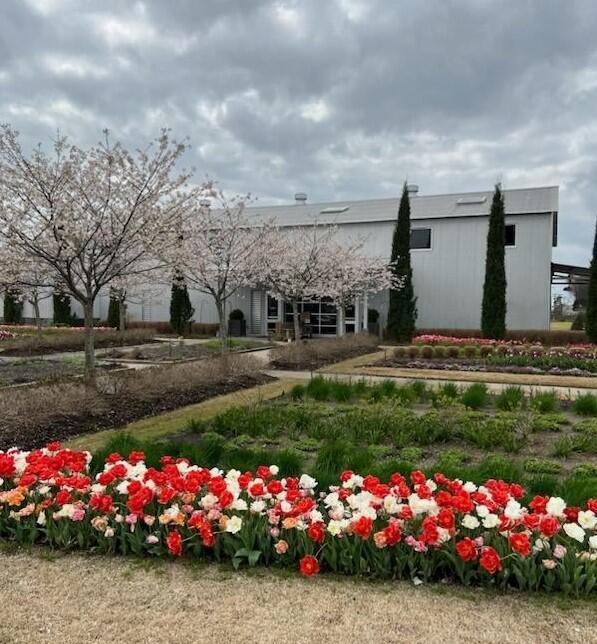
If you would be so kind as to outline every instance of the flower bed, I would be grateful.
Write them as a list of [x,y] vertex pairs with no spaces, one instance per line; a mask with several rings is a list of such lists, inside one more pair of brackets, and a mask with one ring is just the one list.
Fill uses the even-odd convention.
[[413,345],[452,345],[456,346],[465,345],[481,345],[492,346],[503,345],[520,344],[520,341],[502,340],[497,340],[479,337],[460,337],[432,334],[424,334],[416,336],[412,340]]
[[318,495],[315,480],[308,476],[280,478],[277,466],[260,466],[255,473],[202,468],[183,460],[164,456],[160,468],[146,468],[143,452],[131,452],[127,458],[112,453],[94,480],[89,474],[90,453],[63,449],[55,442],[40,450],[25,452],[14,449],[0,454],[0,537],[23,543],[43,543],[62,548],[80,548],[107,553],[178,557],[182,555],[231,560],[235,567],[260,563],[297,566],[308,577],[324,569],[347,574],[363,574],[419,580],[456,579],[466,584],[485,583],[528,590],[558,590],[578,596],[593,593],[597,588],[597,499],[588,500],[585,508],[568,507],[562,498],[537,496],[525,506],[520,502],[525,493],[521,486],[491,479],[481,486],[450,479],[438,472],[431,480],[417,470],[408,479],[396,473],[386,482],[345,471],[337,485]]
[[6,329],[0,328],[0,341],[13,339],[16,338],[16,334]]

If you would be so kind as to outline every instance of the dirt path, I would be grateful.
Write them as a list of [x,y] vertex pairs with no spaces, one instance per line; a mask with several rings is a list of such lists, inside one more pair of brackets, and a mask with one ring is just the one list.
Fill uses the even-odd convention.
[[234,573],[214,566],[70,555],[51,560],[43,553],[0,555],[0,644],[73,644],[125,642],[129,644],[189,642],[255,644],[278,642],[286,644],[341,642],[376,643],[474,644],[597,643],[597,612],[594,601],[574,603],[547,597],[501,596],[486,592],[440,587],[414,586],[408,583],[375,583],[322,577],[306,579],[260,569],[250,573]]

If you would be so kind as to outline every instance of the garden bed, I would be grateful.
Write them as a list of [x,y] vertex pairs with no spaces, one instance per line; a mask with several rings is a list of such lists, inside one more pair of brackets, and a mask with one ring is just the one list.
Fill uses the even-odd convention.
[[[23,331],[20,326],[8,327],[17,336],[0,341],[0,356],[34,356],[63,352],[84,351],[84,329],[77,327],[59,327],[44,330],[43,334],[39,336],[28,327]],[[155,332],[151,329],[135,329],[122,332],[109,328],[96,328],[95,333],[95,349],[101,348],[137,345],[150,343],[155,341]]]
[[273,368],[291,370],[305,370],[312,371],[331,364],[370,353],[376,350],[379,342],[376,337],[364,333],[355,335],[349,335],[339,338],[321,338],[278,345],[272,349],[270,363]]
[[[160,343],[159,345],[128,350],[116,349],[106,353],[104,357],[113,360],[124,362],[128,361],[157,363],[164,362],[174,362],[207,358],[219,355],[222,351],[222,343],[216,339],[207,342],[197,343],[187,343],[174,341]],[[227,351],[231,353],[269,348],[272,345],[264,341],[249,339],[230,339],[227,343]]]
[[420,469],[403,474],[395,470],[382,479],[345,470],[329,489],[306,474],[295,476],[283,466],[261,464],[253,472],[235,469],[225,472],[166,455],[152,468],[143,453],[135,449],[127,456],[112,452],[103,463],[89,459],[88,453],[62,449],[56,442],[41,450],[26,454],[16,449],[0,455],[0,538],[20,544],[46,544],[53,548],[80,549],[97,553],[176,558],[185,555],[206,560],[231,561],[235,568],[260,564],[296,569],[309,578],[322,570],[351,575],[412,579],[415,583],[439,581],[532,591],[558,591],[578,597],[597,593],[597,498],[591,498],[576,508],[569,500],[546,494],[524,503],[525,491],[522,485],[493,478],[478,485],[436,472],[430,479]]
[[225,361],[214,359],[193,363],[100,375],[97,389],[91,388],[81,381],[61,382],[0,391],[0,450],[17,443],[27,448],[39,446],[50,440],[62,439],[83,433],[122,426],[132,421],[203,401],[211,397],[250,387],[270,380],[253,360],[244,356],[230,356]]
[[[373,386],[314,378],[307,386],[296,385],[288,398],[256,406],[233,408],[208,421],[192,421],[164,443],[140,446],[153,464],[165,452],[183,455],[201,462],[209,461],[224,468],[252,469],[262,462],[277,462],[293,473],[306,471],[327,485],[345,469],[368,470],[383,478],[389,471],[422,468],[431,473],[439,469],[457,477],[480,481],[491,475],[522,482],[535,493],[555,492],[589,496],[597,491],[597,398],[588,393],[574,402],[560,401],[552,392],[544,392],[527,399],[518,387],[509,387],[497,396],[490,395],[485,385],[476,384],[462,390],[450,384],[432,390],[419,382],[399,388],[390,380]],[[117,441],[106,447],[107,451],[132,448],[124,438],[124,448]]]
[[45,382],[65,379],[83,375],[84,371],[84,364],[83,360],[61,360],[39,359],[26,359],[15,361],[3,360],[0,356],[0,387],[31,383],[34,382]]

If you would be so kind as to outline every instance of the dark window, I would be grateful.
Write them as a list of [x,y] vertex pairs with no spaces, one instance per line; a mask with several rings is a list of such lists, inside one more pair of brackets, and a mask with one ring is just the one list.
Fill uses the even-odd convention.
[[515,225],[511,224],[505,226],[505,246],[515,246]]
[[553,215],[552,222],[553,229],[552,227],[552,245],[553,247],[557,247],[558,243],[558,213],[554,211]]
[[417,228],[415,229],[411,229],[410,236],[410,249],[431,249],[431,228]]
[[274,296],[268,294],[267,301],[267,314],[268,318],[273,319],[277,319],[278,315],[278,302],[277,298],[273,297]]

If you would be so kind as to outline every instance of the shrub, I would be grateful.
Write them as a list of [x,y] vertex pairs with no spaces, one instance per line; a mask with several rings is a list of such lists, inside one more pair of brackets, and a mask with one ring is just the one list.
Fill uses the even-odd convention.
[[585,416],[597,416],[597,397],[593,394],[587,393],[579,396],[575,399],[572,405],[572,408],[575,413]]
[[453,448],[442,451],[437,462],[437,468],[442,469],[451,469],[459,467],[470,460],[470,456],[464,451],[458,448]]
[[480,356],[484,358],[494,353],[494,347],[490,345],[483,345],[479,348],[479,352]]
[[488,401],[488,389],[486,383],[476,383],[466,388],[464,392],[461,395],[461,402],[467,407],[475,410],[480,409],[486,406]]
[[534,416],[532,423],[532,431],[537,432],[557,432],[561,430],[561,425],[565,423],[567,419],[559,414],[543,414]]
[[585,324],[586,316],[584,312],[578,312],[574,318],[571,325],[571,331],[583,331],[585,328]]
[[454,358],[452,359],[458,358],[460,354],[460,350],[458,346],[448,346],[446,350],[447,356],[449,358]]
[[350,382],[346,382],[338,380],[330,381],[330,390],[331,398],[339,402],[345,402],[349,400],[353,397],[353,388]]
[[444,359],[446,356],[446,348],[441,345],[437,345],[433,347],[432,353],[432,357],[435,359]]
[[522,479],[522,471],[519,464],[504,456],[500,455],[491,455],[484,458],[477,467],[477,472],[481,478],[488,478],[501,479],[510,482]]
[[559,399],[555,391],[538,392],[533,394],[530,399],[530,406],[541,413],[551,413],[556,412],[559,408]]
[[514,411],[522,406],[524,399],[524,393],[521,387],[515,386],[509,386],[502,390],[497,396],[495,402],[497,408],[503,411]]
[[523,467],[526,472],[544,474],[552,474],[559,473],[562,469],[562,464],[542,458],[535,457],[531,457],[524,460]]
[[434,351],[434,347],[433,347],[429,345],[425,345],[420,348],[420,354],[423,359],[432,359]]
[[472,359],[477,357],[477,347],[473,345],[467,345],[463,347],[463,352],[464,356],[468,359]]
[[408,354],[408,348],[404,346],[399,346],[394,349],[394,357],[398,359],[404,359]]
[[420,349],[419,347],[415,345],[410,345],[412,346],[407,347],[407,352],[410,359],[415,359],[419,357],[420,353]]
[[589,463],[583,463],[575,467],[573,471],[573,476],[584,478],[595,478],[597,481],[597,464]]
[[415,465],[419,463],[423,459],[424,451],[420,447],[412,446],[401,448],[400,453],[400,457],[402,460]]

